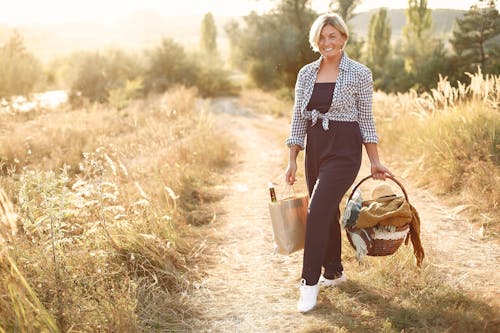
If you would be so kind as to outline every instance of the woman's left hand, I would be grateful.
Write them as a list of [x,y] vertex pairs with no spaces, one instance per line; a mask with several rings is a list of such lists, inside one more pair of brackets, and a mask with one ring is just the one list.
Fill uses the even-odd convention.
[[372,178],[374,179],[381,180],[385,180],[387,175],[394,177],[394,174],[386,168],[383,164],[379,163],[374,163],[372,164],[371,165],[371,170]]

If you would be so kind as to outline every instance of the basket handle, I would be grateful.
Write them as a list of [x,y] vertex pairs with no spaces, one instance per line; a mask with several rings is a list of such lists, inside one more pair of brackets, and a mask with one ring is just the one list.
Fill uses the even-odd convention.
[[[390,179],[394,182],[400,187],[404,194],[406,200],[409,204],[409,201],[407,193],[404,187],[403,186],[396,178],[389,175],[386,175],[386,178]],[[359,186],[365,181],[373,177],[370,175],[357,182],[359,183],[353,188],[348,200],[351,200],[354,193]]]

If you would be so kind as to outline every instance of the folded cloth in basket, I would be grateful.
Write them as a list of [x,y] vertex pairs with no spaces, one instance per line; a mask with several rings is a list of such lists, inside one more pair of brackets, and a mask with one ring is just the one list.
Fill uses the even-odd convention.
[[386,226],[392,226],[401,227],[410,223],[412,218],[412,214],[409,203],[405,199],[404,197],[396,196],[393,199],[380,201],[376,200],[372,202],[366,207],[361,208],[355,226],[357,228],[369,228],[377,225]]
[[413,207],[410,203],[410,207],[412,212],[412,219],[410,225],[410,231],[405,241],[405,245],[409,244],[408,243],[408,238],[412,239],[411,240],[417,262],[417,266],[420,267],[425,255],[423,248],[421,244],[420,235],[420,218],[418,213],[414,206]]
[[[377,226],[393,226],[400,227],[410,223],[409,239],[411,239],[414,251],[414,254],[417,260],[417,264],[419,268],[424,257],[424,251],[421,244],[420,237],[420,219],[418,213],[414,207],[406,201],[404,197],[395,196],[393,199],[380,201],[375,200],[366,207],[363,207],[359,213],[355,228],[367,228]],[[408,244],[408,237],[404,243]]]

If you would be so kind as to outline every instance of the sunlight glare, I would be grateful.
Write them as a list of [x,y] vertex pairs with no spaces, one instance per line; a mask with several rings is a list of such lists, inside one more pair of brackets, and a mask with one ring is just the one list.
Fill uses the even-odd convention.
[[[275,7],[278,1],[268,0],[186,0],[182,1],[174,0],[144,0],[140,1],[128,0],[90,0],[84,1],[48,0],[41,1],[35,0],[19,0],[15,1],[6,1],[1,5],[0,16],[0,24],[17,25],[40,25],[83,22],[95,22],[111,24],[124,19],[138,12],[152,11],[163,16],[200,16],[210,11],[216,16],[239,16],[246,15],[253,10],[259,13],[266,12]],[[356,11],[360,12],[380,7],[395,8],[404,8],[408,5],[406,0],[396,0],[392,1],[384,0],[361,1]],[[428,0],[428,8],[450,8],[468,10],[475,0]],[[311,7],[318,12],[327,12],[331,0],[311,0]]]
[[113,23],[124,19],[138,12],[152,11],[163,16],[200,16],[210,11],[217,16],[234,16],[245,15],[253,10],[259,13],[265,12],[274,7],[275,3],[271,0],[193,0],[189,1],[165,0],[148,0],[138,1],[124,0],[120,1],[114,0],[103,1],[97,0],[78,1],[52,0],[39,1],[29,0],[19,0],[3,4],[0,13],[0,24],[22,25],[41,24],[55,24],[86,21],[87,22]]

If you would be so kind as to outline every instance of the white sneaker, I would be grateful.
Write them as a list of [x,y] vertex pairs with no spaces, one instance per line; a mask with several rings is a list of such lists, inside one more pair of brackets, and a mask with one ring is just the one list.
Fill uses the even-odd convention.
[[300,288],[300,297],[297,308],[299,312],[305,313],[313,309],[317,302],[317,298],[319,291],[319,283],[312,286],[306,285],[306,280],[302,278]]
[[322,274],[320,277],[318,284],[323,287],[336,286],[346,281],[347,281],[347,279],[346,275],[342,272],[341,276],[337,278],[333,279],[329,279],[325,278]]

